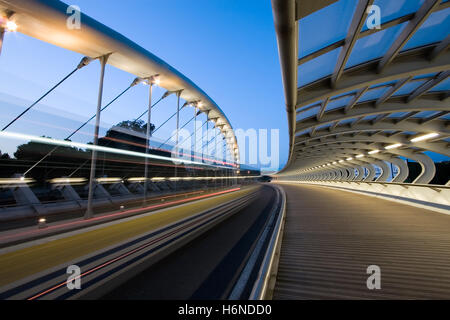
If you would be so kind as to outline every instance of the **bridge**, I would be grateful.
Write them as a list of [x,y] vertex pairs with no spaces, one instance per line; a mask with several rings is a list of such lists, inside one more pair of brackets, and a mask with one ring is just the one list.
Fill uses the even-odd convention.
[[[271,0],[286,108],[275,106],[267,113],[287,113],[289,155],[285,166],[268,179],[257,169],[240,162],[243,152],[227,114],[203,90],[172,66],[116,31],[81,12],[82,29],[68,28],[68,13],[76,10],[59,0],[0,0],[2,53],[9,49],[6,34],[17,32],[79,55],[80,61],[70,73],[12,115],[5,109],[1,122],[0,143],[23,143],[13,157],[2,157],[0,179],[0,299],[229,299],[236,300],[305,299],[448,299],[450,295],[450,183],[447,163],[436,160],[450,158],[449,99],[450,52],[449,47],[450,2],[437,0],[395,2],[371,0]],[[49,97],[75,74],[84,72],[96,63],[100,63],[96,109],[64,131],[54,131],[55,123],[36,126],[42,131],[32,135],[22,128],[39,123],[33,118]],[[142,110],[126,109],[127,119],[105,130],[101,121],[114,105],[143,86],[148,88]],[[132,77],[128,87],[118,89],[113,99],[104,101],[104,86],[112,67]],[[157,119],[160,102],[171,111]],[[175,125],[165,136],[156,135],[169,125]],[[335,31],[318,33],[317,28]]]

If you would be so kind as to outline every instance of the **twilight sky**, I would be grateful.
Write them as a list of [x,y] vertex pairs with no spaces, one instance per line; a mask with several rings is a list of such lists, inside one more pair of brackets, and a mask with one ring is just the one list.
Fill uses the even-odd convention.
[[[77,0],[70,3],[79,6],[84,13],[119,32],[173,66],[204,90],[224,111],[235,129],[280,129],[280,167],[286,162],[288,151],[288,138],[284,99],[274,26],[270,1],[252,0],[131,0],[127,1],[95,0]],[[5,124],[74,68],[82,57],[78,54],[50,45],[18,33],[6,34],[4,47],[0,60],[0,101],[2,108],[0,124]],[[99,66],[96,61],[78,72],[22,119],[11,127],[11,131],[62,138],[66,136],[82,122],[95,113]],[[132,89],[102,114],[102,133],[121,120],[133,119],[146,109],[147,87],[140,86]],[[135,77],[112,67],[106,69],[104,105],[128,86]],[[175,97],[168,97],[154,111],[153,121],[157,126],[176,110]],[[0,140],[0,151],[12,154],[20,141]],[[86,142],[91,140],[93,128],[89,126],[72,139],[76,141]],[[162,139],[169,136],[175,126],[175,121],[170,121],[155,135]],[[192,116],[192,109],[186,109],[181,113],[182,124]],[[163,90],[155,89],[155,99],[162,94]]]

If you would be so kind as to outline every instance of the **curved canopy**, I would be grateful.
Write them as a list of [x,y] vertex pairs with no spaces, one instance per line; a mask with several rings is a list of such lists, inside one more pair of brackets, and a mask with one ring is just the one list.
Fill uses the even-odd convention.
[[239,154],[237,141],[230,123],[226,116],[216,103],[203,91],[189,79],[159,58],[122,35],[86,15],[81,14],[82,28],[78,30],[67,29],[68,5],[58,0],[0,0],[0,12],[7,13],[13,13],[11,19],[15,21],[18,26],[18,31],[38,39],[92,58],[95,58],[109,54],[108,64],[141,78],[148,78],[157,74],[160,81],[160,86],[170,91],[181,91],[181,98],[189,103],[193,103],[212,120],[226,138],[230,150],[235,159],[239,162]]
[[379,163],[380,159],[396,164],[399,156],[417,160],[424,170],[415,182],[428,183],[434,176],[434,163],[422,152],[429,151],[450,157],[450,132],[448,124],[450,119],[450,53],[448,49],[450,38],[450,1],[434,0],[338,0],[325,1],[311,0],[272,0],[286,97],[291,139],[289,160],[284,169],[277,174],[284,176],[311,177],[311,172],[337,170],[340,165],[357,169],[361,161],[354,162],[355,156],[369,163]]

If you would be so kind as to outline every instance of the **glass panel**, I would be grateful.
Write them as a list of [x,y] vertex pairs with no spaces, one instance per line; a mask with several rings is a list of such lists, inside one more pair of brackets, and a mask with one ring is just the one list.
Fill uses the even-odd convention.
[[450,8],[448,8],[431,14],[427,20],[422,25],[403,48],[402,51],[417,47],[423,46],[429,44],[442,41],[448,34],[450,27]]
[[447,79],[443,81],[431,89],[430,91],[445,91],[450,90],[450,78],[447,78]]
[[406,22],[399,25],[394,26],[390,28],[377,32],[369,36],[362,38],[357,41],[347,62],[346,67],[347,68],[360,64],[364,62],[372,60],[383,56],[392,44],[403,29],[407,23]]
[[312,106],[321,104],[321,102],[315,102],[310,104],[309,104],[298,109],[297,112],[297,113],[301,112],[301,111],[306,109]]
[[391,85],[395,84],[397,82],[395,79],[394,81],[390,81],[374,85],[370,87],[370,89],[380,87]]
[[371,100],[375,100],[379,98],[388,90],[389,90],[389,87],[383,87],[375,89],[366,92],[360,99],[358,102],[362,102]]
[[356,120],[358,118],[350,118],[352,119],[347,119],[340,121],[339,125],[344,125],[352,122]]
[[296,137],[304,135],[310,132],[312,130],[310,129],[306,129],[308,130],[304,130],[296,134]]
[[344,96],[344,97],[334,100],[330,101],[327,106],[326,111],[328,111],[345,106],[346,105],[353,99],[353,96]]
[[392,95],[395,96],[406,95],[411,93],[419,87],[424,83],[428,81],[426,80],[421,80],[423,81],[419,81],[409,82],[404,85],[396,92]]
[[339,48],[318,57],[299,66],[298,75],[298,82],[299,88],[307,84],[317,80],[331,74],[334,70],[338,55],[341,49]]
[[395,112],[397,113],[393,113],[388,116],[390,118],[400,118],[404,116],[410,112]]
[[427,118],[432,116],[438,113],[438,111],[422,111],[412,117],[414,118]]
[[413,79],[417,79],[430,78],[434,77],[437,73],[428,73],[430,74],[425,74],[414,77]]
[[332,98],[332,99],[336,99],[343,96],[350,95],[356,93],[355,89],[354,91],[347,92],[337,95],[333,97]]
[[321,130],[329,127],[332,125],[330,123],[316,127],[316,130]]
[[424,151],[424,153],[430,157],[434,162],[438,162],[449,161],[450,159],[448,156],[433,152],[429,151]]
[[297,121],[304,120],[302,119],[308,118],[314,115],[316,115],[320,108],[321,107],[315,107],[308,110],[297,115]]
[[369,121],[374,119],[379,115],[370,115],[363,118],[364,121]]
[[303,57],[329,45],[345,38],[355,9],[354,0],[341,0],[322,9],[306,17],[299,20],[299,57]]

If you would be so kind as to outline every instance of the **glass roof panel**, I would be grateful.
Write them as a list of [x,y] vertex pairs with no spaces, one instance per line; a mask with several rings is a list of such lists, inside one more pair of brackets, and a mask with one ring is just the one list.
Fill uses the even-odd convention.
[[431,89],[430,91],[445,91],[450,90],[450,78],[447,78],[447,79],[443,81]]
[[396,80],[392,80],[394,81],[383,82],[385,83],[376,84],[370,87],[370,89],[380,87],[391,85],[395,84],[398,81]]
[[388,89],[389,91],[389,87],[383,87],[375,89],[366,92],[360,99],[358,102],[362,102],[366,101],[373,100],[380,98]]
[[297,117],[297,121],[304,120],[302,119],[308,118],[314,115],[319,111],[320,107],[321,106],[319,106],[310,109],[304,112],[298,114]]
[[363,38],[359,39],[356,43],[353,49],[347,62],[346,67],[347,68],[360,64],[367,61],[382,57],[390,47],[407,23],[406,22],[381,31],[380,31]]
[[434,77],[437,73],[428,73],[430,74],[425,74],[419,75],[414,77],[413,79],[417,79],[430,78]]
[[[406,15],[416,12],[424,2],[424,0],[375,0],[373,4],[380,7],[381,15],[381,23],[384,23]],[[365,24],[362,31],[367,30],[367,24]]]
[[405,84],[396,92],[392,95],[395,96],[406,95],[411,93],[418,88],[423,84],[429,80],[422,80],[420,81],[409,82]]
[[340,94],[333,97],[332,96],[332,100],[334,99],[338,99],[340,97],[353,94],[357,92],[354,90],[352,91],[351,91]]
[[[307,16],[299,20],[299,57],[303,57],[321,49],[329,45],[345,38],[355,9],[354,0],[341,0]],[[312,32],[317,30],[322,30],[322,32]]]
[[442,10],[432,13],[429,17],[415,33],[402,49],[402,51],[417,47],[423,46],[429,44],[442,41],[448,34],[450,27],[450,8]]
[[307,129],[305,130],[304,130],[296,134],[297,137],[308,133],[312,130],[311,129]]
[[344,125],[352,122],[356,120],[356,118],[352,118],[350,119],[345,119],[341,121],[340,121],[339,125]]
[[318,101],[314,102],[305,106],[299,107],[301,108],[297,109],[297,113],[302,111],[303,110],[304,110],[312,106],[320,104],[322,102],[316,102]]
[[369,121],[374,119],[379,115],[370,115],[363,118],[364,121]]
[[331,126],[331,123],[327,123],[329,124],[326,124],[316,127],[316,130],[319,130],[327,128]]
[[336,49],[318,57],[303,64],[299,66],[298,73],[298,86],[301,87],[307,84],[317,80],[321,78],[331,74],[334,70],[338,55],[341,49],[340,47]]
[[438,111],[423,111],[418,113],[411,117],[416,118],[427,118],[432,116],[438,113]]
[[353,99],[353,96],[345,96],[331,101],[330,101],[327,106],[326,111],[328,111],[345,106],[346,105]]
[[390,118],[399,118],[404,116],[408,114],[410,112],[395,112],[397,113],[393,113],[388,116]]

